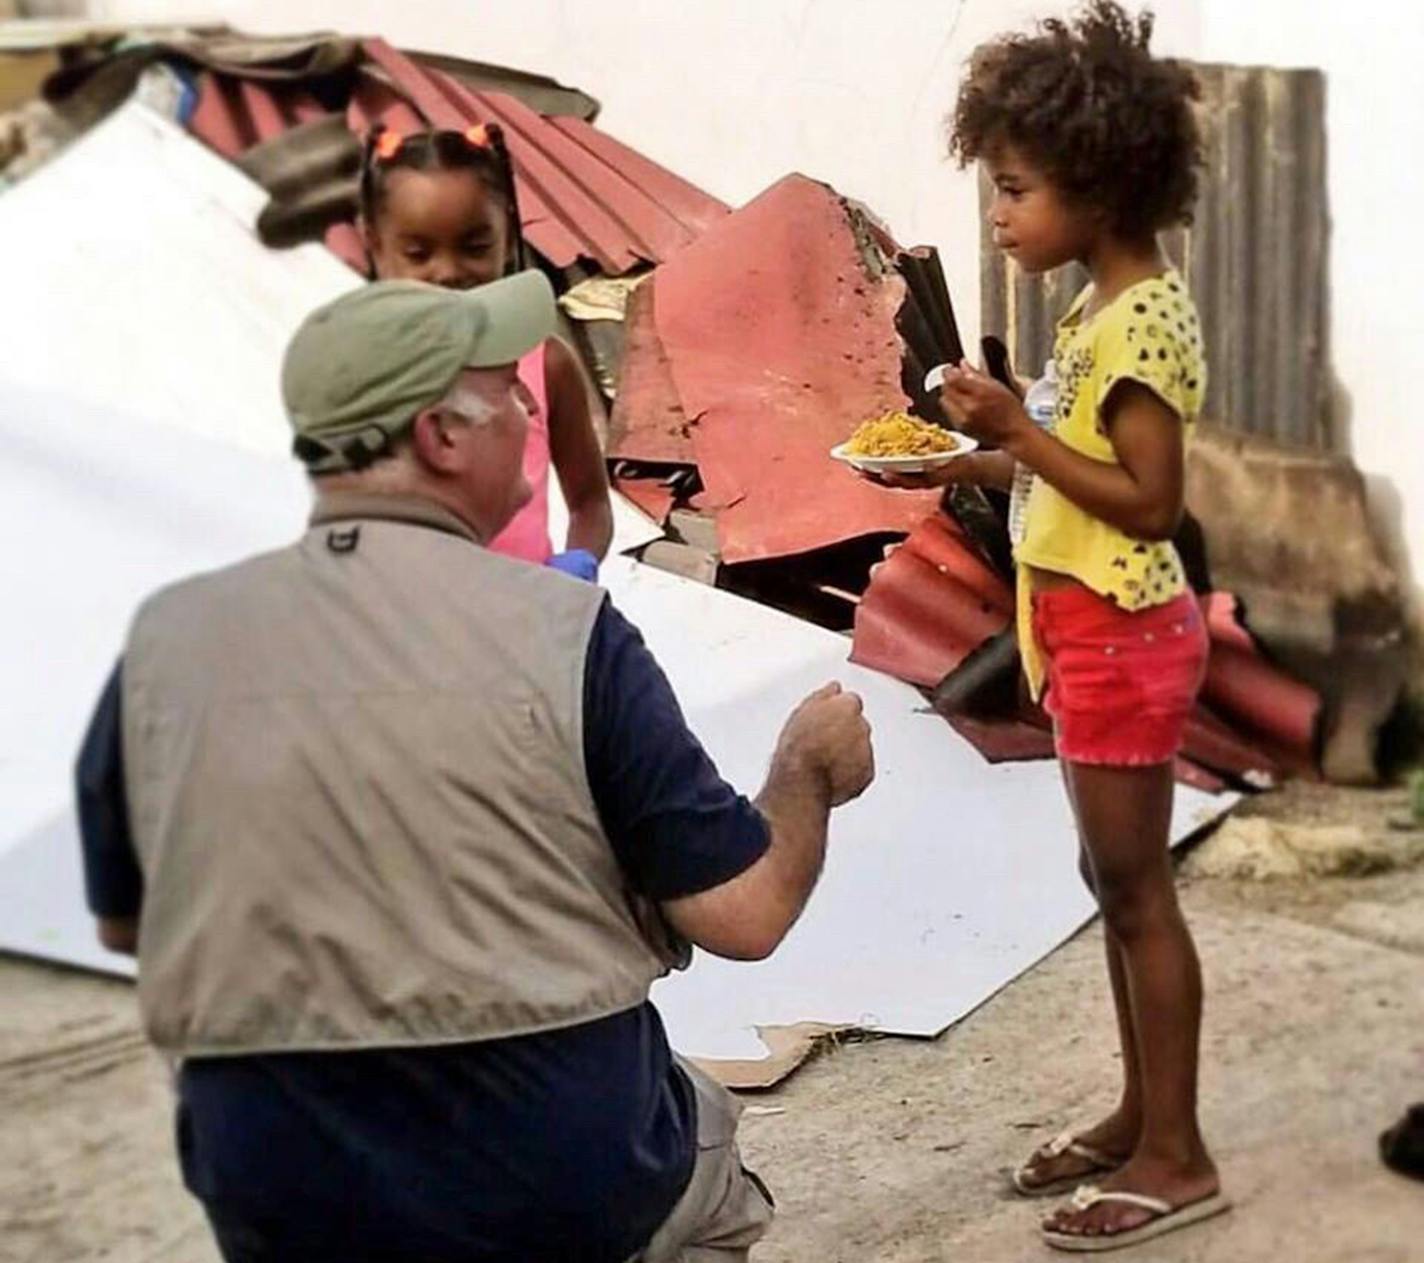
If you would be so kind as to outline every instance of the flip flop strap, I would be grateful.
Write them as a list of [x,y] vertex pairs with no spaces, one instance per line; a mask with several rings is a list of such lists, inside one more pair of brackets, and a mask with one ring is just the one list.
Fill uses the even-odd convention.
[[1064,1131],[1045,1144],[1040,1151],[1044,1160],[1050,1160],[1066,1153],[1083,1159],[1103,1168],[1110,1168],[1116,1165],[1105,1153],[1085,1144],[1071,1131]]
[[1081,1185],[1074,1193],[1071,1203],[1075,1210],[1085,1211],[1100,1203],[1116,1203],[1130,1205],[1150,1212],[1157,1216],[1164,1216],[1173,1212],[1173,1206],[1164,1200],[1146,1195],[1123,1191],[1107,1191],[1092,1185]]

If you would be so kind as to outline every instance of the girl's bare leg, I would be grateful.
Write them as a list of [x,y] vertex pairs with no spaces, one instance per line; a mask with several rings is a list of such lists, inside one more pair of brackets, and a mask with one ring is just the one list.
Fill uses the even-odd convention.
[[[1105,955],[1118,1030],[1123,1072],[1122,1094],[1116,1110],[1084,1136],[1085,1142],[1110,1154],[1130,1155],[1135,1151],[1141,1132],[1141,1101],[1140,1058],[1122,945],[1106,922],[1104,928]],[[1080,834],[1079,869],[1082,878],[1096,899],[1098,887],[1090,852]],[[1076,820],[1080,819],[1070,764],[1061,764],[1066,791]]]
[[[1124,1162],[1136,1150],[1141,1128],[1141,1093],[1139,1061],[1128,983],[1121,945],[1110,928],[1105,925],[1105,953],[1120,1043],[1123,1077],[1120,1101],[1116,1109],[1091,1127],[1075,1131],[1075,1136],[1083,1145]],[[1096,1178],[1098,1169],[1080,1156],[1067,1152],[1054,1156],[1030,1160],[1028,1173],[1021,1177],[1028,1185],[1047,1185],[1075,1177]],[[1080,846],[1079,869],[1083,882],[1097,898],[1097,883],[1086,843]],[[1071,775],[1064,764],[1065,787],[1076,818],[1077,810]]]
[[[1125,991],[1132,1039],[1124,1039],[1125,1105],[1131,1106],[1133,1064],[1127,1061],[1127,1048],[1134,1049],[1140,1131],[1130,1160],[1118,1171],[1096,1182],[1102,1187],[1148,1194],[1177,1206],[1212,1194],[1218,1187],[1216,1171],[1202,1139],[1196,1117],[1197,1066],[1202,997],[1199,960],[1176,898],[1168,846],[1173,781],[1171,765],[1125,768],[1071,764],[1066,771],[1108,936],[1110,955],[1115,945],[1120,974],[1112,976],[1115,998]],[[1056,1230],[1097,1234],[1128,1229],[1150,1217],[1147,1211],[1119,1204],[1102,1204],[1086,1212],[1059,1211],[1049,1222]]]

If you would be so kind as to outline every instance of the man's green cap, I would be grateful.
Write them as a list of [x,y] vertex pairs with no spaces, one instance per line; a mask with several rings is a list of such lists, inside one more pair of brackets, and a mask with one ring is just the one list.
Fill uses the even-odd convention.
[[282,370],[282,393],[295,436],[294,452],[315,473],[361,468],[389,447],[390,440],[408,428],[419,413],[445,397],[463,369],[512,364],[556,331],[556,309],[551,284],[539,270],[528,271],[463,292],[408,280],[379,281],[359,288],[317,309],[301,325],[288,346]]

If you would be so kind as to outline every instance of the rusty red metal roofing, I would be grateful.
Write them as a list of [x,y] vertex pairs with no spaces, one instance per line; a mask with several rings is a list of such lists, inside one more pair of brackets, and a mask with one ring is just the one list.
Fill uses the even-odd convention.
[[[1185,728],[1182,755],[1175,760],[1175,777],[1183,783],[1214,793],[1227,787],[1223,776],[1261,786],[1276,782],[1286,769],[1281,760],[1260,742],[1239,732],[1202,705],[1196,706]],[[991,763],[1054,758],[1051,720],[1040,707],[1024,702],[1017,713],[1000,717],[953,715],[947,721]]]
[[[954,519],[940,513],[925,520],[873,575],[857,609],[851,660],[931,689],[1012,620],[1014,596],[1006,581],[988,565]],[[1196,769],[1179,765],[1178,772],[1187,782],[1206,785],[1214,778],[1201,767],[1250,781],[1275,780],[1285,771],[1310,772],[1321,705],[1320,696],[1266,660],[1237,619],[1235,601],[1227,594],[1211,594],[1202,601],[1211,637],[1211,654],[1201,699],[1187,723],[1183,754]],[[1038,707],[1025,707],[1018,715],[994,719],[952,717],[950,722],[990,760],[1043,757],[1045,740],[1032,734],[1049,722]]]
[[1292,765],[1311,764],[1322,702],[1315,690],[1290,677],[1255,652],[1214,641],[1202,697],[1217,713],[1230,718],[1236,725],[1269,741]]
[[652,477],[615,477],[611,480],[613,488],[635,505],[660,525],[665,523],[673,507],[676,496],[674,489],[664,480]]
[[1202,701],[1242,734],[1251,734],[1257,747],[1267,749],[1273,756],[1274,771],[1314,772],[1324,700],[1317,691],[1281,670],[1266,658],[1244,621],[1239,603],[1232,593],[1214,592],[1200,599],[1213,649],[1202,691]]
[[653,312],[654,286],[645,282],[633,291],[624,317],[624,349],[616,394],[610,418],[607,451],[609,458],[658,463],[696,464],[687,416],[671,374],[667,355],[658,336]]
[[1243,624],[1240,605],[1234,594],[1227,592],[1212,592],[1200,598],[1200,606],[1213,643],[1230,645],[1254,653],[1257,645]]
[[[1039,708],[1026,706],[1020,715],[998,718],[985,718],[962,715],[949,716],[948,723],[990,763],[1046,760],[1056,757],[1050,720]],[[1211,793],[1219,793],[1229,787],[1227,781],[1200,764],[1179,756],[1174,762],[1174,777],[1181,783]],[[1253,765],[1260,761],[1254,756],[1248,761]]]
[[987,639],[1009,625],[1015,602],[1009,585],[979,555],[959,524],[940,512],[922,522],[876,571],[856,610],[851,660],[923,687],[933,687]]
[[1229,788],[1228,781],[1205,767],[1180,756],[1174,760],[1174,778],[1180,783],[1212,794],[1221,793]]
[[1046,724],[1030,722],[1022,717],[986,718],[956,714],[947,719],[951,726],[968,741],[991,763],[1042,760],[1056,757],[1052,731]]
[[1183,740],[1183,754],[1195,762],[1253,783],[1272,783],[1279,778],[1283,769],[1278,758],[1258,740],[1250,738],[1199,702],[1187,722]]
[[324,116],[328,111],[304,86],[285,84],[268,84],[204,70],[199,77],[197,101],[188,123],[190,129],[223,156],[233,160],[251,146],[281,134],[295,126]]
[[656,327],[683,410],[691,419],[692,448],[705,488],[704,503],[718,509],[719,542],[724,561],[735,562],[798,554],[878,531],[907,531],[933,507],[937,494],[896,492],[860,478],[827,454],[863,420],[909,403],[900,386],[901,348],[894,321],[905,295],[904,283],[883,258],[867,259],[872,246],[855,234],[851,210],[831,189],[803,177],[792,175],[719,223],[657,270],[651,283]]
[[[369,68],[358,79],[344,110],[350,127],[360,136],[377,120],[405,132],[424,127],[463,128],[474,122],[498,122],[504,130],[514,164],[524,233],[532,247],[555,267],[566,268],[586,259],[614,275],[669,258],[729,213],[726,205],[577,117],[547,118],[507,93],[475,91],[444,72],[422,66],[377,38],[362,42]],[[198,102],[189,127],[215,149],[232,159],[254,144],[329,112],[306,86],[273,84],[207,72],[200,77]],[[337,233],[331,244],[343,258],[352,254],[350,233]]]

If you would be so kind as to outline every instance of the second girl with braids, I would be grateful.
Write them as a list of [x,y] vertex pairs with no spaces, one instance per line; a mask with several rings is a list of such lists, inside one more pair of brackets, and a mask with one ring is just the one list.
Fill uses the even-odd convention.
[[[498,126],[475,126],[463,132],[435,130],[406,135],[378,129],[369,137],[360,182],[360,226],[375,279],[417,279],[450,288],[469,288],[492,281],[523,265],[524,254],[511,164]],[[584,379],[571,348],[555,337],[520,361],[518,374],[532,401],[524,468],[535,495],[490,546],[496,551],[592,578],[612,539],[612,518],[606,469],[592,419]],[[565,551],[555,556],[548,525],[548,477],[552,466],[570,512]]]

